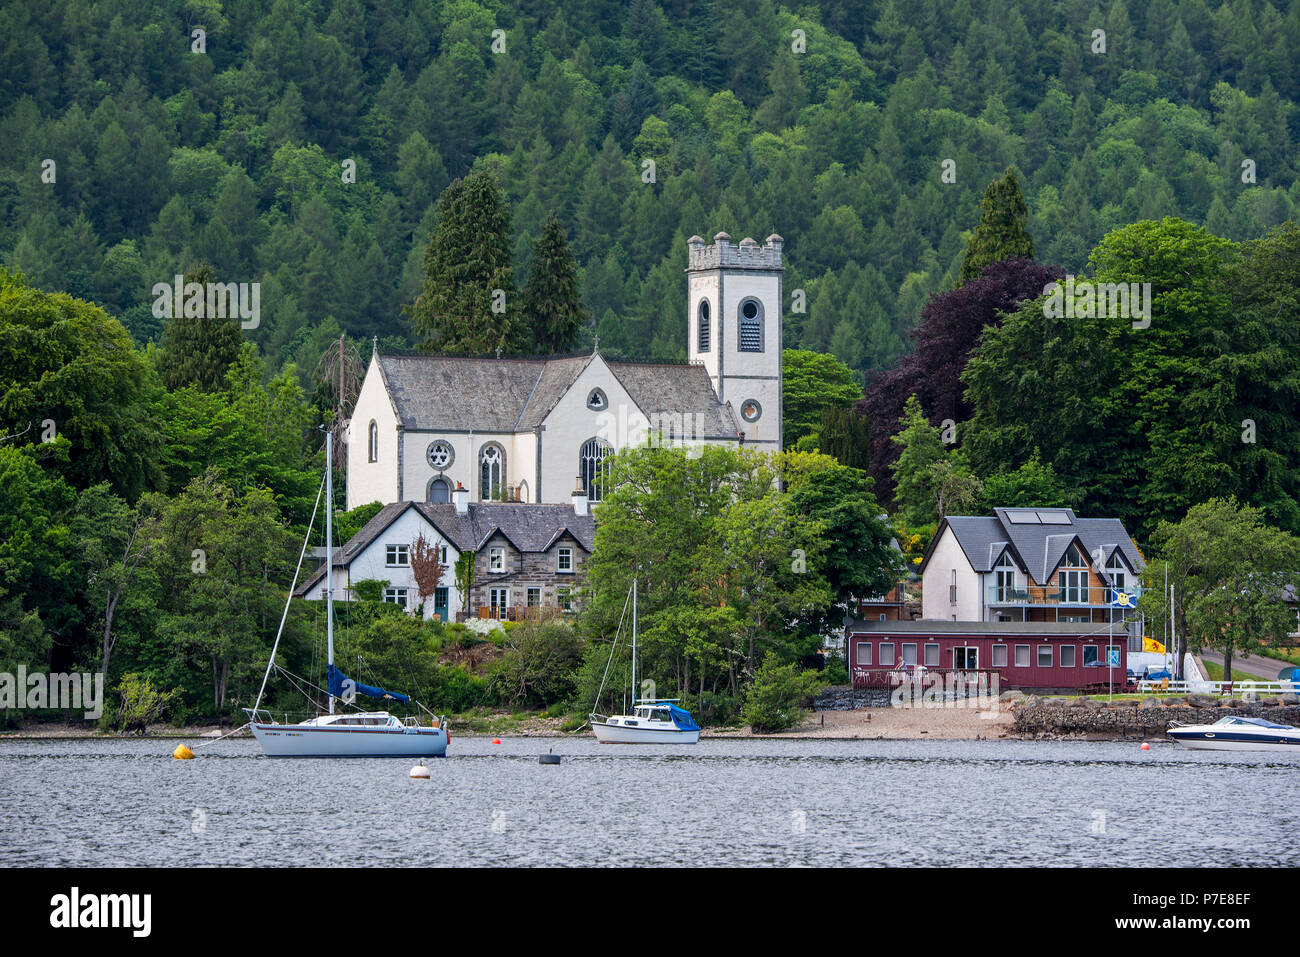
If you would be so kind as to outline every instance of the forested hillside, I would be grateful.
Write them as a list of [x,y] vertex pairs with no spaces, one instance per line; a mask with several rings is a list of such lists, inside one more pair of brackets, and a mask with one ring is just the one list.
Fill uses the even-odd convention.
[[204,262],[224,281],[262,281],[261,325],[248,332],[273,372],[290,360],[306,373],[337,334],[414,342],[403,308],[420,292],[423,254],[441,189],[476,166],[494,173],[510,200],[518,282],[549,213],[559,218],[582,268],[582,288],[604,351],[629,357],[683,360],[683,241],[693,233],[786,237],[787,346],[832,352],[861,373],[887,368],[899,356],[929,294],[954,286],[983,188],[1009,165],[1019,170],[1038,260],[1078,272],[1105,233],[1135,221],[1177,215],[1232,241],[1256,238],[1300,207],[1295,165],[1300,134],[1300,4],[1156,0],[1140,4],[1022,0],[825,3],[788,8],[767,0],[497,3],[264,0],[147,2],[59,0],[43,4],[8,2],[0,13],[0,258],[38,287],[92,299],[124,322],[138,345],[161,337],[150,288]]

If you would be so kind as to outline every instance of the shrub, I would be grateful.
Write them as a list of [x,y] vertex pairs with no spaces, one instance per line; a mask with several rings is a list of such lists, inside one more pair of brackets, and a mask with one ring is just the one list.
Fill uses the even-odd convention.
[[493,674],[493,682],[503,701],[518,705],[547,705],[571,698],[575,690],[573,673],[581,662],[584,643],[574,632],[571,626],[558,622],[525,622],[508,632],[503,640],[504,654]]
[[796,664],[778,665],[773,654],[769,653],[757,671],[746,693],[742,715],[756,733],[768,733],[787,729],[799,723],[804,717],[804,707],[810,704],[812,697],[826,684],[818,672],[801,671]]
[[131,731],[144,734],[148,724],[160,720],[175,696],[175,692],[163,692],[156,689],[148,678],[135,673],[130,673],[123,676],[118,685],[118,690],[122,700],[118,715],[118,730],[124,732]]

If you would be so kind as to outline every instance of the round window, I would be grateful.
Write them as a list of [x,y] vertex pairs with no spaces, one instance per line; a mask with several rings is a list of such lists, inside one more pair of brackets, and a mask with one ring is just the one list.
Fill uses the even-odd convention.
[[454,460],[454,452],[452,446],[446,440],[436,440],[429,445],[426,455],[428,463],[435,469],[443,471],[450,467]]
[[762,416],[762,409],[760,404],[756,400],[750,399],[742,403],[741,408],[741,416],[747,422],[755,422]]
[[758,314],[758,304],[752,300],[747,300],[742,305],[741,309],[743,317],[750,320],[757,318]]

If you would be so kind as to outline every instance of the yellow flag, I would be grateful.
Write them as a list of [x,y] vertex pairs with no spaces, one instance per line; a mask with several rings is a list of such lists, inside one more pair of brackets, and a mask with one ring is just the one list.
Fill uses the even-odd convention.
[[1143,652],[1165,653],[1165,646],[1161,643],[1151,638],[1143,636]]

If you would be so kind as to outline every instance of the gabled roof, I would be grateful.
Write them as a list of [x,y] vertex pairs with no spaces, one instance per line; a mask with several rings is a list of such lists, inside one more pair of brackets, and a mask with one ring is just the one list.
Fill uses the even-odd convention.
[[[334,549],[332,565],[337,568],[346,568],[380,538],[387,529],[409,509],[416,509],[431,526],[459,552],[479,550],[494,534],[502,534],[519,552],[530,553],[546,552],[566,532],[582,548],[590,553],[594,540],[595,523],[590,511],[585,515],[576,514],[572,504],[544,504],[471,502],[465,515],[456,514],[455,504],[405,501],[386,505],[347,543]],[[324,564],[297,589],[296,594],[303,595],[324,577]]]
[[1072,543],[1077,543],[1092,563],[1100,553],[1102,570],[1113,552],[1118,551],[1131,569],[1139,572],[1145,564],[1120,520],[1080,518],[1069,508],[1035,509],[1016,509],[996,508],[994,516],[948,516],[940,525],[922,564],[922,573],[928,564],[933,549],[946,528],[950,529],[974,571],[981,573],[989,572],[1004,548],[1009,548],[1014,558],[1035,584],[1047,585]]
[[[594,354],[527,359],[507,358],[378,355],[377,364],[399,421],[408,430],[451,430],[508,433],[531,430],[542,423],[580,376],[598,357]],[[738,437],[739,431],[729,406],[720,401],[703,366],[684,364],[606,363],[611,372],[645,416],[660,414],[699,415],[705,437]]]

